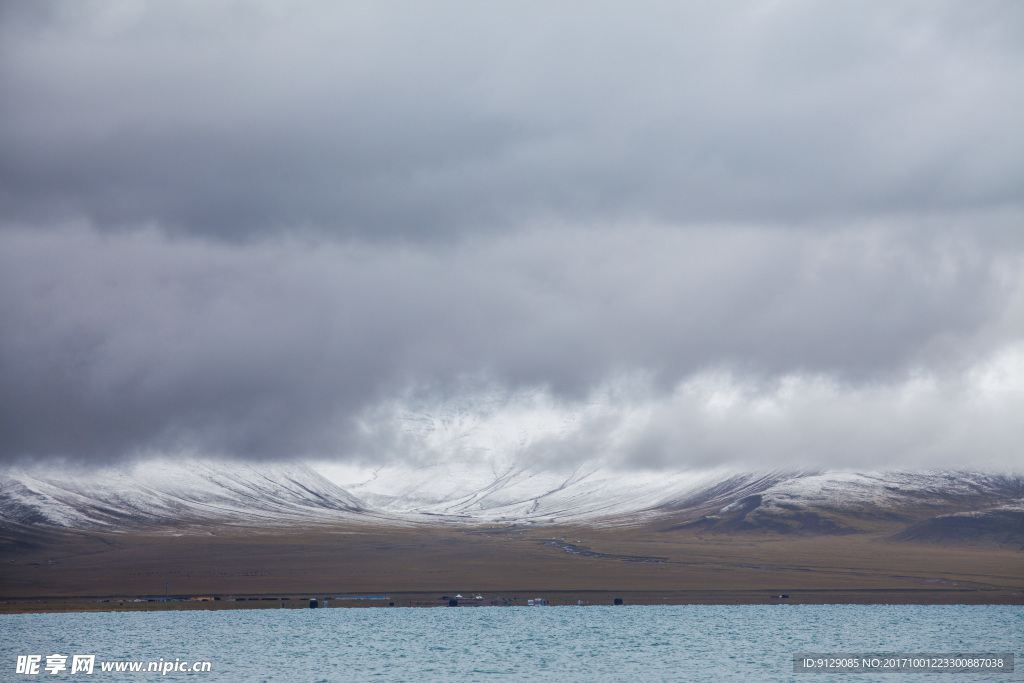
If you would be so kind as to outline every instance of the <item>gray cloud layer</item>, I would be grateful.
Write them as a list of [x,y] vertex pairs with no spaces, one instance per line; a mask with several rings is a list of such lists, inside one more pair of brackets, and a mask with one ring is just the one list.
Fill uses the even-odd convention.
[[[1018,446],[1006,412],[981,410],[992,397],[1013,395],[1024,322],[1024,8],[1013,2],[929,3],[528,4],[495,7],[467,3],[370,5],[223,3],[41,3],[0,4],[0,458],[59,456],[100,459],[179,449],[254,457],[396,457],[394,425],[366,423],[399,397],[443,401],[481,387],[541,391],[570,413],[624,377],[643,377],[641,396],[615,402],[572,441],[532,447],[523,457],[577,460],[618,442],[621,462],[659,465],[744,459],[759,446],[818,462],[853,462],[858,450],[929,461],[928,422],[934,421],[946,463],[975,435],[999,462],[1012,462]],[[735,402],[729,420],[705,420],[693,391],[710,373],[753,398]],[[893,408],[922,376],[938,384],[949,400],[926,394],[903,414]],[[769,431],[753,417],[772,396],[785,414]],[[1013,376],[991,385],[970,379],[991,366]],[[814,401],[777,398],[782,386],[797,387]]]
[[185,232],[235,238],[300,227],[369,239],[392,235],[419,238],[465,231],[508,229],[524,219],[567,215],[579,220],[644,217],[663,222],[722,220],[809,223],[825,218],[1019,204],[1024,179],[1021,69],[1024,11],[1016,2],[748,2],[708,4],[516,3],[500,7],[464,3],[320,4],[81,2],[6,6],[0,31],[0,217],[30,222],[86,217],[102,228],[152,222]]
[[350,443],[350,416],[413,385],[452,391],[468,378],[514,387],[542,387],[575,401],[618,372],[643,371],[662,392],[710,368],[723,368],[769,383],[784,375],[826,375],[856,388],[920,371],[960,374],[1019,339],[1024,300],[1022,252],[994,253],[983,248],[984,229],[932,236],[928,230],[860,227],[810,236],[786,230],[634,227],[583,229],[537,230],[434,247],[380,247],[330,242],[273,241],[244,246],[167,238],[155,230],[108,236],[88,228],[6,231],[0,264],[0,313],[6,322],[0,354],[5,381],[0,392],[6,453],[118,453],[137,448],[189,446],[268,457],[343,452]]

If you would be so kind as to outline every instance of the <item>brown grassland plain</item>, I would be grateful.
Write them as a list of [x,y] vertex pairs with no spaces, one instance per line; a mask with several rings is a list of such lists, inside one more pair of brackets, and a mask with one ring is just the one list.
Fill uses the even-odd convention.
[[[482,594],[485,600],[462,604],[524,604],[527,598],[546,597],[551,604],[610,604],[615,596],[630,604],[753,604],[779,602],[783,593],[788,603],[955,603],[1024,604],[1024,554],[1020,548],[994,545],[894,542],[883,533],[805,536],[761,533],[703,534],[692,530],[645,527],[321,527],[271,530],[239,527],[216,527],[131,533],[55,532],[27,535],[7,531],[0,538],[0,612],[131,609],[239,608],[301,606],[311,597],[388,595],[388,601],[332,601],[332,605],[436,606],[444,596]],[[165,597],[219,596],[218,602],[126,602],[131,599]]]

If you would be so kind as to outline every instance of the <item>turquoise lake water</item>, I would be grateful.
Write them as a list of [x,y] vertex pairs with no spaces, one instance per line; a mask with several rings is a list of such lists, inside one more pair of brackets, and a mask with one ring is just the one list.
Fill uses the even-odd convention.
[[[721,681],[905,681],[938,680],[951,682],[1024,680],[1024,608],[1015,606],[702,606],[399,608],[10,615],[0,616],[0,681],[32,680],[355,681]],[[864,673],[793,673],[793,654],[805,652],[989,652],[1012,652],[1017,656],[1015,673],[888,674]],[[103,672],[99,667],[104,661],[177,662],[210,661],[209,673]],[[94,674],[71,673],[72,655],[96,655]],[[16,674],[17,656],[41,655],[39,674]],[[51,674],[42,669],[51,654],[65,655],[67,669]]]

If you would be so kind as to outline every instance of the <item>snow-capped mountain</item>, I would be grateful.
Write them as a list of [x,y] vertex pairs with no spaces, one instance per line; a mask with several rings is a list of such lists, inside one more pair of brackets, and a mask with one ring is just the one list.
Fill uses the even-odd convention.
[[40,466],[0,471],[0,524],[116,529],[156,525],[228,524],[275,527],[309,524],[589,524],[602,525],[647,524],[706,532],[847,533],[885,528],[923,539],[1001,529],[1024,543],[1024,476],[961,470],[862,472],[763,469],[759,472],[731,467],[679,470],[630,468],[599,458],[569,467],[545,456],[567,438],[574,438],[605,409],[597,402],[581,413],[562,410],[541,393],[510,395],[497,393],[470,401],[413,410],[397,404],[373,416],[367,427],[387,433],[404,458],[393,463],[371,468],[334,464],[252,464],[168,459],[82,471],[49,471]]
[[493,464],[454,461],[423,466],[396,465],[361,473],[336,473],[329,467],[323,468],[325,475],[381,511],[405,515],[418,514],[483,522],[542,523],[585,521],[640,521],[671,510],[718,504],[724,505],[739,497],[762,491],[796,473],[739,473],[724,469],[678,472],[647,471],[622,472],[587,464],[568,471],[516,467],[515,463]]
[[590,465],[564,473],[505,465],[499,469],[485,463],[451,462],[425,466],[395,465],[370,471],[320,466],[324,475],[305,465],[260,465],[190,461],[158,461],[81,473],[57,473],[17,468],[0,475],[0,522],[6,525],[118,530],[142,528],[223,525],[272,528],[311,525],[382,525],[435,524],[466,525],[523,524],[653,525],[706,532],[848,533],[889,528],[911,541],[987,534],[1005,543],[1024,539],[1024,477],[965,471],[871,473],[779,471],[754,473],[727,470],[622,472]]
[[768,528],[785,531],[787,526],[809,524],[811,514],[821,531],[855,530],[876,521],[914,521],[937,515],[1019,505],[1024,497],[1024,477],[965,471],[901,471],[868,473],[788,471],[745,472],[723,468],[699,471],[617,471],[590,465],[561,473],[509,466],[497,470],[465,461],[423,466],[395,465],[359,475],[349,471],[334,472],[324,467],[326,475],[382,512],[410,515],[425,514],[445,519],[497,523],[636,523],[672,520],[723,529]]
[[261,465],[215,462],[154,460],[144,463],[86,471],[52,471],[41,467],[12,469],[0,474],[0,522],[11,524],[107,529],[118,529],[160,524],[188,524],[225,523],[273,526],[300,523],[351,523],[375,519],[362,502],[303,464]]
[[[935,516],[1017,504],[1024,496],[1024,477],[962,470],[854,472],[767,468],[756,471],[735,467],[675,470],[628,467],[616,461],[615,432],[601,431],[609,416],[642,429],[647,413],[611,408],[613,398],[597,396],[583,408],[567,409],[542,392],[486,393],[436,405],[397,403],[368,418],[368,426],[396,436],[406,457],[400,462],[370,469],[324,464],[317,467],[326,477],[382,512],[403,515],[427,515],[444,520],[496,523],[590,523],[613,524],[655,522],[702,525],[714,531],[766,528],[782,531],[809,529],[825,532],[862,529],[884,520],[912,523]],[[610,437],[594,445],[594,459],[568,468],[551,456],[567,444],[590,443],[586,435],[595,430]]]
[[720,532],[759,530],[786,533],[850,533],[882,529],[893,524],[907,524],[912,529],[950,516],[968,515],[971,519],[957,527],[949,525],[927,537],[925,533],[898,536],[906,540],[970,539],[991,536],[1000,542],[1024,544],[1024,476],[963,470],[897,471],[864,473],[828,472],[784,478],[756,494],[748,496],[681,526]]

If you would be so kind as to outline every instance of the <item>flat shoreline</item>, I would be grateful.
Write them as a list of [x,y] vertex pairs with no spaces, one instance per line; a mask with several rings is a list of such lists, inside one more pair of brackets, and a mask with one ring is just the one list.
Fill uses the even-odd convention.
[[12,598],[0,600],[0,614],[66,613],[83,612],[127,612],[277,609],[309,609],[310,600],[316,600],[319,609],[351,608],[440,607],[472,607],[526,607],[542,598],[549,606],[612,606],[620,599],[623,606],[649,605],[843,605],[1024,605],[1024,593],[1018,590],[958,589],[876,590],[796,590],[786,593],[755,590],[621,591],[561,591],[512,590],[482,593],[480,599],[419,591],[409,592],[382,592],[365,596],[341,596],[309,593],[283,596],[209,596],[205,598],[175,597],[134,597],[116,596]]

